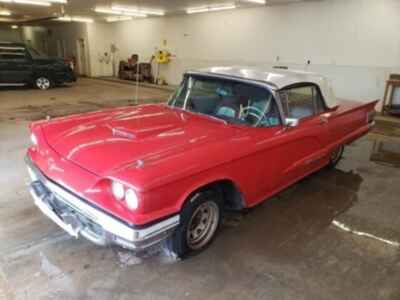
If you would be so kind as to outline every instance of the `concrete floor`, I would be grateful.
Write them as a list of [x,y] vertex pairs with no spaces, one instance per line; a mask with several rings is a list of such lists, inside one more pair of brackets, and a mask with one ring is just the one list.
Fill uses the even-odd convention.
[[[28,180],[23,161],[24,154],[29,142],[27,127],[29,121],[51,116],[56,116],[114,106],[133,104],[134,87],[82,78],[76,85],[45,91],[25,89],[0,89],[0,183],[2,194],[0,201],[0,299],[234,299],[336,299],[393,299],[400,300],[400,168],[400,139],[383,137],[381,133],[364,138],[346,149],[343,159],[336,170],[323,170],[304,180],[272,199],[244,214],[232,214],[227,217],[216,240],[205,253],[184,261],[175,261],[164,249],[156,248],[137,256],[118,248],[99,248],[86,241],[70,238],[36,209],[26,189]],[[165,100],[169,93],[165,91],[140,88],[139,95],[143,101]]]

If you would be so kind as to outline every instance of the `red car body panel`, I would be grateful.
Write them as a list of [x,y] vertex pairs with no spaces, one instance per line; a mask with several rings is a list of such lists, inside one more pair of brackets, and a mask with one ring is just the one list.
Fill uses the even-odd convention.
[[[131,224],[143,225],[179,212],[184,202],[193,191],[210,183],[221,180],[230,180],[241,193],[246,207],[254,206],[295,182],[328,164],[330,152],[339,145],[350,142],[368,132],[367,114],[374,110],[375,102],[364,104],[348,101],[341,101],[339,106],[320,115],[301,120],[299,126],[294,128],[279,126],[268,128],[257,128],[225,124],[207,117],[162,105],[148,105],[115,109],[32,123],[31,129],[38,141],[38,146],[32,146],[27,154],[46,176],[111,214]],[[133,212],[112,197],[109,180],[116,178],[136,191],[140,200],[138,208]]]

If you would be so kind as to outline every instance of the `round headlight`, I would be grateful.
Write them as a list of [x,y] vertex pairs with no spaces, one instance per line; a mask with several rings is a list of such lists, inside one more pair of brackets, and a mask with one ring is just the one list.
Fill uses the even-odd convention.
[[119,200],[121,200],[123,199],[125,195],[125,191],[124,187],[121,183],[114,181],[112,183],[112,192],[115,198]]
[[128,207],[129,208],[132,210],[137,209],[138,205],[138,199],[136,194],[132,189],[128,189],[125,195],[125,200]]
[[38,143],[37,140],[36,136],[32,133],[31,132],[30,138],[33,145],[37,146]]

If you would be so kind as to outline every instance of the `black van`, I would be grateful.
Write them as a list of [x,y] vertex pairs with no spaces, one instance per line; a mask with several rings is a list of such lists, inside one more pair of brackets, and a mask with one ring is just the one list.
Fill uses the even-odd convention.
[[0,86],[13,86],[32,85],[42,90],[46,90],[55,85],[60,84],[74,82],[76,81],[76,77],[70,65],[66,63],[63,59],[55,58],[51,58],[32,48],[22,43],[6,42],[0,42]]

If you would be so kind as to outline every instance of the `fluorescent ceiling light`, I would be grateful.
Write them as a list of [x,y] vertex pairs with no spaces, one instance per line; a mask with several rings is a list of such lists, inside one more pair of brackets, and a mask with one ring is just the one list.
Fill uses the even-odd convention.
[[49,2],[42,1],[38,0],[0,0],[0,2],[7,3],[23,4],[34,5],[45,6],[49,6],[52,4]]
[[133,19],[133,17],[129,16],[116,16],[112,17],[107,17],[106,20],[108,22],[115,22],[124,21],[128,21]]
[[25,4],[29,5],[50,6],[52,2],[53,3],[62,4],[67,4],[68,2],[68,0],[0,0],[0,2],[5,3]]
[[0,10],[0,16],[11,16],[11,12],[6,10]]
[[14,29],[18,29],[20,27],[17,25],[12,25],[11,28]]
[[246,0],[244,1],[260,4],[266,4],[267,1],[265,0]]
[[95,8],[95,12],[99,13],[110,14],[118,15],[122,16],[139,17],[147,17],[147,15],[143,13],[137,13],[139,12],[132,13],[134,12],[118,11],[110,9],[102,8]]
[[205,12],[216,11],[232,9],[236,8],[236,5],[234,4],[223,4],[221,5],[204,6],[200,7],[187,8],[186,11],[188,14],[201,13]]
[[50,6],[51,4],[52,3],[42,1],[34,0],[13,0],[13,3],[22,4],[34,5],[43,6]]
[[72,22],[77,22],[92,23],[94,22],[93,19],[80,17],[76,17],[64,16],[65,17],[60,17],[56,19],[57,21]]
[[116,5],[112,5],[111,9],[114,11],[124,12],[133,13],[138,13],[152,15],[156,15],[161,16],[165,15],[165,12],[161,10],[143,9],[139,9],[127,7]]

